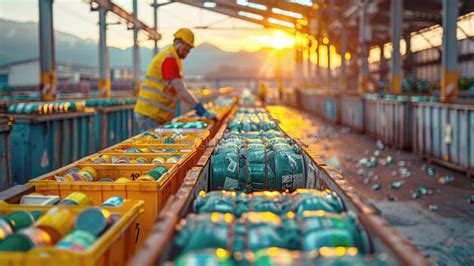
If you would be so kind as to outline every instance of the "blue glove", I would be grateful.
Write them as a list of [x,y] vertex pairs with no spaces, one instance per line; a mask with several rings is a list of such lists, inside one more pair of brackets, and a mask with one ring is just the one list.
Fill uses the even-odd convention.
[[198,103],[194,108],[196,110],[196,114],[200,116],[204,116],[204,115],[207,111],[205,107],[204,107],[202,103]]
[[202,103],[198,103],[195,107],[194,109],[196,110],[196,114],[202,117],[204,117],[208,118],[212,120],[217,120],[216,115],[211,112],[210,112],[204,107]]

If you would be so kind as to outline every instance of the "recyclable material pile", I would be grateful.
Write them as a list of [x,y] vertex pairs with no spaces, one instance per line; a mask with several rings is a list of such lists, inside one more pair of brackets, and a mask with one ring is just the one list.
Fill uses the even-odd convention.
[[282,216],[292,212],[297,215],[302,216],[305,211],[323,211],[333,213],[342,213],[345,209],[343,203],[337,195],[329,190],[322,191],[307,189],[298,189],[291,193],[274,191],[266,191],[250,193],[227,191],[212,191],[207,193],[202,190],[194,202],[193,209],[195,213],[211,213],[215,212],[224,213],[229,213],[235,216],[240,217],[243,213],[250,212],[270,212]]
[[[78,167],[74,167],[60,174],[54,176],[54,180],[58,182],[104,182],[127,183],[135,180],[140,181],[157,181],[166,174],[173,164],[176,164],[181,157],[178,155],[171,156],[166,159],[162,157],[156,157],[150,162],[147,158],[141,157],[131,160],[127,157],[117,157],[106,155],[102,155],[94,159],[95,164],[107,164],[111,163],[119,165],[142,164],[156,164],[150,168],[152,169],[147,170],[141,175],[132,174],[132,176],[124,176],[100,175],[98,170],[92,166]],[[157,164],[167,164],[165,165],[155,165]]]
[[282,132],[278,128],[275,122],[264,109],[244,108],[238,111],[228,126],[228,131],[216,148],[211,161],[211,189],[216,190],[222,189],[249,192],[267,190],[280,190],[302,188],[306,183],[304,173],[303,161],[299,147]]
[[81,112],[85,110],[86,106],[86,101],[59,101],[55,102],[34,102],[20,103],[12,104],[8,105],[8,114],[41,114],[43,115],[48,114],[65,113],[76,112]]
[[[27,195],[22,198],[23,205],[17,205],[5,207],[0,207],[0,252],[26,252],[35,248],[51,246],[57,249],[68,250],[78,252],[86,252],[103,235],[107,233],[122,217],[122,213],[116,211],[112,208],[122,207],[124,203],[124,199],[120,197],[112,197],[103,202],[100,206],[94,207],[90,198],[79,192],[74,192],[62,200],[57,196]],[[38,210],[31,211],[32,206],[38,206]],[[82,207],[80,208],[69,208],[72,206]],[[28,207],[22,207],[28,205]]]
[[[133,181],[158,181],[173,167],[190,156],[195,146],[198,146],[209,134],[205,129],[198,132],[166,131],[161,128],[148,131],[112,147],[90,156],[78,165],[54,176],[54,180],[58,182],[108,182],[125,183]],[[126,168],[134,165],[137,165],[132,171],[120,170],[120,167]],[[111,165],[116,168],[111,171]]]
[[163,126],[163,128],[168,129],[202,129],[206,128],[208,124],[206,122],[202,121],[182,122],[178,122],[172,122]]
[[226,132],[215,150],[211,160],[210,192],[201,191],[193,202],[193,212],[187,215],[178,225],[174,244],[178,254],[174,262],[178,265],[186,265],[190,263],[228,265],[309,265],[307,264],[336,265],[343,263],[356,264],[385,265],[383,260],[375,256],[364,256],[370,252],[368,236],[352,212],[348,212],[340,198],[330,190],[305,189],[306,183],[304,161],[298,146],[280,130],[277,124],[264,109],[254,108],[241,108],[229,123]]
[[72,100],[49,102],[29,102],[12,104],[8,105],[8,114],[55,114],[59,113],[80,112],[85,111],[86,108],[111,107],[109,106],[127,105],[134,104],[137,100],[134,98],[96,98],[98,99],[78,100]]
[[86,100],[86,107],[105,107],[122,105],[126,105],[135,104],[136,102],[136,98],[99,98],[95,99],[90,99]]
[[411,74],[408,74],[402,81],[402,88],[403,92],[410,93],[428,93],[432,85],[427,81],[417,79],[415,75]]
[[175,164],[180,160],[182,156],[177,154],[167,155],[169,156],[159,156],[151,158],[148,158],[148,156],[145,156],[134,158],[130,156],[118,156],[103,154],[104,155],[95,156],[91,158],[91,162],[100,164],[100,163],[123,164],[147,164],[154,163],[152,164],[161,163],[170,163]]
[[[225,254],[228,265],[242,265],[252,263],[258,263],[259,254],[269,256],[268,251],[274,249],[287,253],[293,253],[298,256],[288,264],[303,263],[303,260],[329,260],[333,263],[346,260],[349,256],[352,262],[363,261],[371,261],[363,255],[369,252],[368,238],[365,232],[359,225],[353,214],[346,211],[342,202],[336,194],[328,190],[322,191],[307,189],[299,189],[291,193],[272,191],[249,193],[225,191],[200,192],[193,206],[193,213],[189,214],[179,225],[175,245],[180,255],[176,259],[177,264],[203,259],[204,254],[208,254],[211,261],[222,259],[221,255]],[[277,265],[278,260],[272,259],[273,263]]]
[[133,138],[132,139],[133,144],[178,144],[191,145],[201,141],[203,137],[207,137],[207,133],[202,130],[195,132],[184,132],[179,129],[175,129],[171,131],[164,132],[163,129],[156,129],[152,131],[147,131]]

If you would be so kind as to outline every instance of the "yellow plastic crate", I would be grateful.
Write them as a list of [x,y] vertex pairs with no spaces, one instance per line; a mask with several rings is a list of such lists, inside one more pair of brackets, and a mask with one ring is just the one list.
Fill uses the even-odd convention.
[[[128,154],[124,152],[120,152],[121,150],[125,150],[132,147],[140,149],[146,148],[160,150],[169,149],[173,149],[177,152],[190,152],[194,150],[194,145],[176,144],[144,144],[134,143],[131,141],[125,141],[117,145],[111,147],[100,152],[98,153],[119,153]],[[150,152],[150,154],[156,154],[158,153],[154,153]],[[144,154],[142,153],[135,153],[138,154]],[[163,153],[167,153],[169,152],[165,152]]]
[[[183,155],[179,161],[180,167],[191,167],[196,164],[203,152],[206,148],[208,143],[207,141],[202,143],[197,147],[193,147],[188,145],[172,144],[150,145],[139,145],[119,144],[83,159],[79,162],[91,162],[91,158],[93,158],[96,156],[104,154],[111,155],[118,157],[123,156],[135,159],[139,157],[145,157],[149,159],[152,159],[156,157],[162,157],[167,158],[172,155]],[[168,148],[172,148],[178,152],[169,152],[147,153],[132,153],[116,152],[119,150],[123,150],[131,147],[142,149],[143,148],[152,148],[160,150],[163,150]],[[185,172],[182,176],[183,180],[184,179]]]
[[[209,137],[209,133],[208,129],[203,131],[191,132],[180,132],[184,137],[181,139],[175,140],[175,143],[164,143],[165,139],[175,134],[174,132],[160,132],[162,138],[157,139],[151,138],[141,135],[132,138],[126,141],[122,142],[122,144],[152,144],[150,145],[159,144],[178,144],[198,146]],[[158,132],[152,132],[156,134]]]
[[[53,246],[42,247],[38,247],[26,252],[0,252],[0,265],[18,266],[29,265],[41,266],[64,265],[73,266],[96,265],[124,265],[127,261],[134,254],[138,247],[134,240],[139,236],[140,232],[136,228],[137,219],[142,216],[143,210],[143,202],[136,200],[125,200],[122,207],[103,207],[113,213],[123,216],[109,229],[85,252],[77,252],[69,250],[58,249]],[[43,214],[54,206],[37,206],[9,205],[5,203],[0,205],[0,215],[6,215],[17,210],[30,211],[40,210]],[[60,206],[60,208],[68,208],[75,216],[83,210],[91,207],[67,206]]]
[[[185,171],[180,169],[180,164],[142,164],[101,164],[77,163],[40,177],[30,180],[29,184],[35,187],[36,192],[46,195],[58,195],[63,198],[75,191],[81,192],[89,196],[95,205],[98,205],[107,199],[113,196],[120,196],[129,199],[143,200],[145,213],[138,218],[137,227],[141,232],[138,238],[138,247],[142,244],[148,234],[151,230],[156,219],[169,197],[175,194],[180,183],[178,184],[179,180],[184,178],[178,177],[177,173],[185,175]],[[170,167],[168,171],[159,180],[154,182],[138,181],[133,181],[125,183],[99,182],[57,182],[54,178],[55,175],[62,175],[65,170],[75,167],[82,168],[86,166],[94,167],[97,170],[99,177],[106,177],[117,178],[121,176],[142,175],[158,165]]]
[[176,172],[176,178],[172,179],[173,184],[176,188],[176,191],[184,178],[188,169],[195,165],[201,154],[195,149],[186,153],[113,153],[103,152],[96,154],[97,156],[104,154],[117,157],[123,156],[132,159],[136,159],[140,157],[144,157],[150,161],[159,156],[166,159],[173,155],[182,155],[182,156],[177,163],[140,163],[142,164],[133,163],[127,164],[123,163],[119,164],[105,163],[95,163],[91,161],[94,157],[93,155],[87,159],[80,162],[77,166],[81,168],[87,166],[91,166],[97,170],[100,178],[107,177],[114,179],[121,177],[125,177],[134,180],[153,168],[159,166],[163,166],[172,171],[172,170]]
[[[157,157],[161,157],[165,160],[174,155],[178,155],[182,157],[178,161],[178,163],[184,161],[190,157],[195,153],[191,152],[184,152],[162,153],[123,153],[111,152],[105,151],[107,152],[100,152],[95,155],[99,157],[105,155],[118,158],[125,157],[131,160],[135,160],[140,157],[146,159],[151,163],[117,163],[111,165],[122,165],[130,164],[134,165],[155,164],[157,163],[152,163],[152,160]],[[93,156],[87,160],[81,162],[85,163],[89,163],[97,165],[98,164],[106,164],[104,163],[94,163],[93,159],[97,158]],[[170,163],[171,166],[174,163]]]

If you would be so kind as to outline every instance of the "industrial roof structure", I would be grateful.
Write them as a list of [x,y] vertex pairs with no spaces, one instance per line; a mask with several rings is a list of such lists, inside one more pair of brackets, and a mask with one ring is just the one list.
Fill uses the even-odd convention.
[[[295,45],[295,81],[302,81],[303,60],[311,61],[310,52],[318,54],[314,80],[320,80],[319,48],[314,49],[314,45],[334,46],[342,59],[338,77],[342,81],[346,80],[346,53],[357,55],[359,67],[357,68],[359,82],[358,87],[361,92],[367,91],[369,81],[368,60],[369,47],[389,42],[393,44],[390,68],[391,90],[397,94],[401,92],[402,59],[400,51],[400,41],[402,37],[410,45],[410,34],[439,24],[443,26],[442,66],[443,72],[441,99],[445,99],[448,86],[455,86],[457,61],[457,17],[467,14],[474,15],[474,1],[446,0],[325,0],[213,0],[172,0],[160,3],[156,0],[150,6],[154,8],[154,27],[145,24],[137,18],[137,0],[133,0],[133,12],[128,12],[110,0],[85,0],[91,4],[91,11],[99,11],[99,59],[100,78],[99,87],[103,96],[108,96],[110,89],[110,83],[106,34],[106,12],[112,12],[127,22],[127,26],[134,31],[133,61],[135,89],[139,89],[141,76],[138,37],[138,32],[143,31],[151,39],[155,41],[155,52],[159,51],[157,44],[161,37],[157,30],[157,10],[161,6],[177,2],[223,14],[267,27],[280,29],[302,37]],[[52,0],[40,0],[40,42],[42,78],[42,87],[49,88],[43,92],[50,98],[55,83],[54,74],[54,34],[52,28]],[[326,74],[327,87],[331,89],[332,78],[330,56],[330,49],[326,49],[328,56],[328,66]],[[303,53],[308,53],[305,60]],[[451,97],[456,97],[454,93]]]

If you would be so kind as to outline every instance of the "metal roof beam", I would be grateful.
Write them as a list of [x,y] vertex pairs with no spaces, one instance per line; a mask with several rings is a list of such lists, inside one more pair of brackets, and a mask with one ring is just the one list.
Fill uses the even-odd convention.
[[139,29],[147,34],[150,39],[155,40],[161,40],[161,35],[155,29],[148,26],[144,23],[138,19],[121,7],[107,0],[91,0],[91,4],[93,2],[97,4],[98,6],[103,8],[117,15],[133,25],[133,27]]
[[[217,7],[221,6],[222,7],[230,9],[237,9],[237,10],[256,14],[260,15],[267,19],[270,17],[287,22],[292,23],[296,25],[298,19],[283,15],[274,13],[270,10],[272,9],[267,6],[265,6],[269,9],[265,10],[261,10],[250,7],[237,4],[235,0],[214,0],[213,2],[217,4]],[[254,2],[256,1],[251,1]]]
[[[175,0],[178,2],[199,8],[230,16],[236,18],[249,22],[261,25],[268,28],[273,28],[280,29],[286,31],[290,33],[294,33],[296,29],[283,26],[275,24],[269,22],[264,18],[263,20],[253,19],[249,17],[239,15],[238,10],[232,9],[217,5],[216,7],[212,8],[206,8],[202,6],[205,1],[195,0]],[[254,11],[250,13],[255,13]]]
[[314,16],[314,9],[311,7],[306,6],[299,4],[285,1],[263,0],[250,0],[253,2],[260,4],[265,5],[271,9],[273,7],[297,13],[299,13],[307,17],[311,17]]

